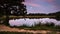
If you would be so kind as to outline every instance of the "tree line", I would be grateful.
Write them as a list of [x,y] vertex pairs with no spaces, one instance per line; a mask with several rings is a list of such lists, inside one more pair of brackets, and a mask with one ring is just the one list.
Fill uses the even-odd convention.
[[42,13],[30,13],[26,15],[35,16],[60,16],[60,11],[56,11],[58,12],[46,14]]

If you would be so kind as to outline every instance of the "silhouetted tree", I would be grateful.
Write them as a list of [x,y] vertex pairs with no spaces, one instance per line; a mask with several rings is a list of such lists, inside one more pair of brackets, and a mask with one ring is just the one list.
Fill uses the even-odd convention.
[[2,12],[6,15],[6,17],[5,24],[8,25],[9,25],[8,21],[9,23],[9,15],[13,14],[14,15],[25,15],[27,13],[26,8],[27,7],[23,4],[21,3],[25,1],[23,0],[0,0],[0,6],[1,10],[0,11],[3,10]]
[[12,1],[10,9],[11,9],[11,14],[14,15],[18,15],[16,16],[20,15],[24,15],[27,14],[26,7],[25,5],[20,2],[24,2],[24,0],[10,0]]

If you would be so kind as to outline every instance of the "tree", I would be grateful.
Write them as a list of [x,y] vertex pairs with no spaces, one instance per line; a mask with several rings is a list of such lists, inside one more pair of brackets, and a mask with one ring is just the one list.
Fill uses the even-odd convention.
[[26,7],[25,5],[20,2],[24,2],[24,0],[15,0],[13,1],[12,1],[11,5],[10,9],[11,7],[11,14],[14,15],[18,15],[16,16],[20,15],[24,15],[27,14]]
[[[25,15],[27,13],[26,8],[27,7],[23,4],[21,3],[25,1],[24,0],[0,0],[0,8],[3,8],[1,9],[5,11],[3,11],[6,16],[5,24],[8,25],[9,25],[8,21],[9,23],[9,15],[12,15],[10,14],[15,15]],[[0,9],[0,11],[1,11],[1,10]]]

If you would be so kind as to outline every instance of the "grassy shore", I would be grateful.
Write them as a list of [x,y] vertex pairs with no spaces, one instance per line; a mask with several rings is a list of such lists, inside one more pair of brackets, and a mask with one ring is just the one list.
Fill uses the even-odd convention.
[[[9,19],[13,19],[24,18],[55,18],[57,16],[9,16]],[[2,16],[1,18],[2,20],[6,18],[6,16]]]

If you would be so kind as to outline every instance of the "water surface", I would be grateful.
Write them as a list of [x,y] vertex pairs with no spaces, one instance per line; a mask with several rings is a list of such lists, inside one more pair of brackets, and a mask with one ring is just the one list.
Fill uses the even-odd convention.
[[42,23],[43,24],[50,23],[54,23],[56,25],[60,25],[60,21],[59,21],[55,19],[45,18],[34,19],[24,18],[26,19],[22,18],[24,19],[17,19],[13,20],[15,19],[9,20],[10,27],[11,26],[22,26],[23,25],[30,26],[34,25],[33,26],[36,24]]

